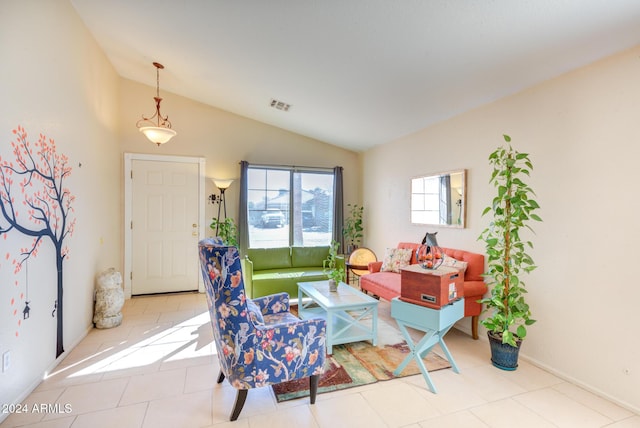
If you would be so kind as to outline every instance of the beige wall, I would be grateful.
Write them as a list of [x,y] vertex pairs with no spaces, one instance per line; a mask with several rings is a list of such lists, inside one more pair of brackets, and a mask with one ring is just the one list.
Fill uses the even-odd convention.
[[[155,88],[128,80],[121,80],[120,95],[121,148],[122,152],[205,157],[207,177],[239,179],[239,162],[243,160],[257,164],[268,164],[327,167],[344,166],[344,203],[359,203],[360,189],[359,185],[360,167],[357,153],[343,149],[218,109],[174,94],[163,92],[161,78],[162,113],[169,116],[177,135],[168,143],[159,147],[152,144],[138,131],[135,124],[142,114],[151,115],[155,107],[153,100]],[[235,181],[226,192],[228,216],[237,219],[239,188],[239,182]],[[205,217],[207,226],[217,213],[217,205],[207,203]],[[218,193],[213,184],[207,179],[205,194]],[[153,75],[154,71],[150,62],[150,83],[154,83]]]
[[[119,79],[67,0],[35,1],[3,0],[0,15],[0,54],[3,64],[0,68],[0,155],[3,160],[14,161],[10,143],[15,138],[11,131],[19,125],[25,127],[30,142],[35,143],[41,133],[55,140],[58,154],[67,155],[71,173],[64,183],[74,197],[72,217],[77,219],[73,235],[64,240],[71,253],[63,264],[64,288],[64,344],[67,352],[84,336],[92,324],[94,278],[97,273],[112,266],[119,268],[121,261],[121,234],[120,184],[114,176],[121,162],[117,136],[117,96]],[[28,259],[28,266],[16,274],[12,263],[22,248],[29,247],[33,239],[13,230],[0,240],[0,354],[9,351],[11,355],[11,368],[0,376],[0,403],[17,403],[42,380],[44,372],[56,365],[56,323],[52,313],[56,299],[56,265],[51,241],[46,238],[37,256]],[[28,290],[31,311],[29,319],[21,319]],[[19,191],[16,195],[22,215],[26,217],[26,209],[21,206]],[[8,415],[0,413],[0,421]]]
[[[482,210],[490,203],[493,194],[488,182],[490,170],[486,157],[502,142],[502,133],[511,134],[513,146],[520,151],[530,153],[535,169],[530,183],[538,195],[544,222],[535,225],[533,256],[539,267],[527,280],[530,306],[538,323],[531,327],[522,350],[523,357],[638,411],[640,407],[640,343],[637,339],[636,317],[640,288],[635,286],[630,269],[638,262],[636,243],[640,235],[640,223],[637,219],[640,201],[634,194],[634,185],[640,181],[640,170],[636,165],[640,155],[640,51],[638,47],[426,129],[364,153],[363,170],[366,243],[382,256],[384,249],[402,240],[417,241],[428,231],[438,231],[439,243],[444,246],[483,252],[484,246],[476,239],[490,219],[481,217]],[[468,170],[467,228],[462,230],[411,225],[409,221],[409,180],[414,175],[464,168]],[[469,331],[469,319],[459,323],[461,329]]]

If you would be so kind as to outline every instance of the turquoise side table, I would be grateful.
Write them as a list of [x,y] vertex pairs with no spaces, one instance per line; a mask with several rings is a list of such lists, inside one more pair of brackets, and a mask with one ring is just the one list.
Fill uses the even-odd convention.
[[[437,393],[437,389],[433,383],[422,359],[426,355],[430,352],[435,345],[439,343],[454,372],[459,374],[459,370],[443,338],[453,325],[464,316],[464,299],[462,298],[438,310],[402,301],[397,297],[391,300],[391,315],[396,321],[410,349],[410,353],[401,363],[394,372],[397,377],[414,358],[428,386],[433,393]],[[418,343],[414,343],[408,331],[407,326],[425,333]]]

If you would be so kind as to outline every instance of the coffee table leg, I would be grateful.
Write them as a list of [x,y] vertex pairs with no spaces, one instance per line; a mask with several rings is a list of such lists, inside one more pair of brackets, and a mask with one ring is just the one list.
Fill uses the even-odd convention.
[[378,327],[378,308],[376,304],[373,309],[373,313],[372,317],[373,317],[372,323],[373,333],[372,331],[373,337],[372,342],[373,346],[377,346],[378,340],[378,335],[377,331]]
[[332,353],[333,342],[334,338],[333,333],[334,316],[333,311],[326,311],[326,326],[327,324],[326,340],[327,354],[331,355]]

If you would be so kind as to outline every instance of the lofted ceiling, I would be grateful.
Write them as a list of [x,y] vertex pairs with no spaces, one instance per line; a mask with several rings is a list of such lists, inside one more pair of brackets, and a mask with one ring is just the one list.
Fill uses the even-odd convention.
[[[155,60],[166,67],[160,74],[160,92],[171,92],[249,118],[359,152],[400,137],[607,56],[640,44],[640,0],[207,0],[69,0],[121,77],[156,87]],[[270,107],[272,99],[292,105],[288,112]],[[171,113],[171,106],[163,103],[163,113]]]

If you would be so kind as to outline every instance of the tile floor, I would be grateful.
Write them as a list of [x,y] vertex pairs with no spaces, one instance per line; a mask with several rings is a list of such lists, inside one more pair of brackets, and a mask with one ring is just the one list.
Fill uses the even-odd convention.
[[[606,427],[619,428],[640,427],[640,416],[611,403],[523,361],[515,372],[505,372],[491,367],[487,342],[477,341],[454,329],[446,336],[446,341],[460,369],[460,375],[445,369],[431,374],[439,394],[431,393],[420,375],[319,395],[315,406],[310,406],[307,398],[277,404],[271,388],[252,389],[239,419],[232,423],[227,420],[235,398],[235,391],[227,383],[215,384],[218,371],[204,295],[182,294],[136,298],[125,301],[123,325],[112,329],[91,331],[25,401],[31,408],[35,404],[58,404],[59,412],[13,414],[0,424],[1,428],[18,426],[58,428],[199,427],[341,427],[439,427],[517,427],[521,428],[568,427]],[[388,303],[381,302],[380,318],[388,317]]]

